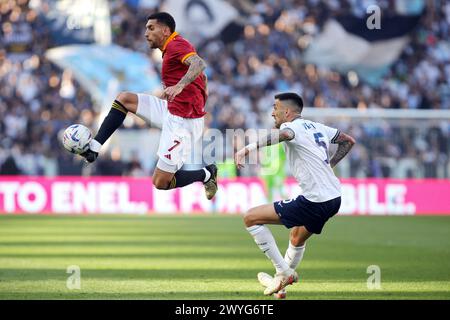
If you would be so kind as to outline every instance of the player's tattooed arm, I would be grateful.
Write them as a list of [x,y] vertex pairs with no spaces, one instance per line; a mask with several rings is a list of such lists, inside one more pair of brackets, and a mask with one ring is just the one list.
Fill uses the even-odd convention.
[[169,87],[165,88],[164,92],[164,96],[167,100],[171,101],[189,84],[197,78],[206,67],[205,61],[196,54],[188,57],[183,63],[189,65],[189,69],[176,85]]
[[289,128],[285,128],[281,130],[276,129],[272,129],[268,135],[262,137],[255,143],[250,144],[239,151],[235,155],[235,163],[238,168],[244,168],[244,163],[245,157],[253,150],[263,147],[272,145],[277,144],[283,141],[289,141],[295,138],[295,134],[293,130]]
[[205,91],[207,96],[209,96],[208,83],[208,78],[206,74],[204,74],[205,80]]
[[351,149],[356,142],[354,138],[344,133],[340,132],[334,143],[338,143],[338,148],[333,156],[330,161],[330,165],[332,168],[335,167],[338,162],[344,158]]
[[280,142],[287,141],[294,139],[295,135],[294,131],[289,128],[285,128],[280,130],[274,129],[272,129],[269,134],[260,138],[257,143],[257,148],[268,146],[280,143]]
[[190,66],[184,77],[179,81],[178,85],[182,85],[184,89],[184,87],[196,79],[206,68],[206,64],[204,60],[200,57],[198,55],[194,54],[186,59],[184,63]]

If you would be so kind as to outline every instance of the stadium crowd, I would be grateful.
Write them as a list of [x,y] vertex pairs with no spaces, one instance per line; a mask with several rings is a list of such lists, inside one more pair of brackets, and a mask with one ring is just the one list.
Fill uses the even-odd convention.
[[[198,49],[199,53],[208,63],[209,97],[207,106],[209,127],[224,130],[228,128],[266,128],[271,126],[270,110],[274,93],[288,90],[301,93],[307,106],[320,108],[357,108],[450,109],[450,44],[450,2],[436,0],[427,2],[427,9],[419,25],[412,34],[410,43],[390,69],[379,86],[370,85],[357,77],[346,75],[303,62],[302,54],[309,40],[319,33],[327,17],[344,13],[363,14],[367,5],[366,1],[308,0],[276,0],[248,1],[228,1],[238,8],[244,23],[241,37],[235,41],[225,42],[219,37],[204,42]],[[58,134],[70,124],[80,122],[94,129],[98,113],[90,97],[68,71],[59,69],[45,58],[46,49],[52,47],[52,38],[42,19],[29,0],[3,1],[0,5],[0,158],[0,174],[54,175],[87,174],[80,157],[75,157],[61,149]],[[349,171],[344,175],[358,177],[385,177],[398,175],[396,164],[404,163],[404,175],[412,177],[450,177],[450,121],[443,119],[432,124],[427,123],[420,127],[393,122],[335,123],[354,136],[359,142],[349,157]],[[145,18],[150,12],[133,5],[133,1],[117,0],[110,3],[113,43],[148,54],[149,50],[143,36]],[[136,158],[126,163],[112,153],[108,156],[88,174],[146,175]],[[393,10],[391,1],[376,1],[383,9]],[[165,1],[155,1],[154,10],[158,10]]]

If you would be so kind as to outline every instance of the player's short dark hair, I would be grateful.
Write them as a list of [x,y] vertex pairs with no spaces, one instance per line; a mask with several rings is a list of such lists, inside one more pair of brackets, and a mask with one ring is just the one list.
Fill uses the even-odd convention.
[[275,99],[277,99],[281,101],[284,101],[289,100],[294,105],[297,107],[298,107],[299,112],[301,113],[303,108],[303,99],[298,94],[291,92],[287,92],[285,93],[276,94],[275,96]]
[[147,22],[148,20],[152,20],[154,19],[158,21],[158,23],[161,23],[169,27],[170,31],[173,33],[175,30],[176,26],[175,19],[169,13],[165,12],[157,12],[152,14],[147,17]]

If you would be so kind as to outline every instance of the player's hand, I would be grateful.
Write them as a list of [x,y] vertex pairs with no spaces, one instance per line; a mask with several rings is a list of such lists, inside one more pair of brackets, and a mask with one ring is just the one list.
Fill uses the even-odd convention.
[[177,85],[172,86],[165,88],[163,93],[163,97],[169,101],[173,101],[174,98],[180,93],[181,93],[184,88],[184,87],[177,84]]
[[244,168],[245,156],[249,153],[247,148],[244,148],[239,151],[235,153],[234,160],[235,164],[238,169]]

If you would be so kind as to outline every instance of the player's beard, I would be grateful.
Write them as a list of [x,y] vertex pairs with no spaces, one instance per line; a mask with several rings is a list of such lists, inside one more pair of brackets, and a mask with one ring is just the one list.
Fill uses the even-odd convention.
[[156,46],[154,41],[148,40],[147,39],[148,44],[151,49],[155,49],[159,47],[157,46]]

